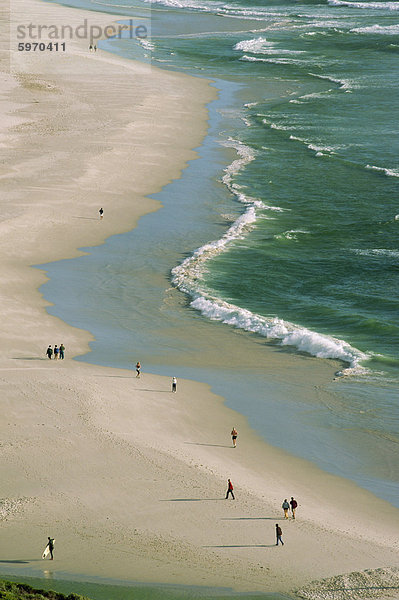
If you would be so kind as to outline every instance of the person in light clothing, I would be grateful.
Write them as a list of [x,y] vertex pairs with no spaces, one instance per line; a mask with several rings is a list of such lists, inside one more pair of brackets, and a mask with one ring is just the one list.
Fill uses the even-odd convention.
[[284,511],[284,518],[287,519],[289,518],[288,514],[289,508],[290,510],[290,505],[287,499],[285,499],[282,505],[282,507]]

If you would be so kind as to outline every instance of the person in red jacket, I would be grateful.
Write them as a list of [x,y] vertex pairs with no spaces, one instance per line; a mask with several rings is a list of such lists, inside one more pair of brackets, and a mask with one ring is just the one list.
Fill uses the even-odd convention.
[[229,495],[230,493],[234,501],[235,498],[233,490],[233,485],[230,479],[228,479],[228,487],[226,495],[226,499],[228,499]]

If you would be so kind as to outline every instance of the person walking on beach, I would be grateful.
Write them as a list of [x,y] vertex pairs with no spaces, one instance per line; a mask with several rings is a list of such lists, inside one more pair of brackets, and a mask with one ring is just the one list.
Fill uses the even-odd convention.
[[233,485],[230,479],[228,479],[228,487],[226,495],[226,499],[228,499],[229,495],[230,493],[231,495],[233,500],[235,500],[235,498],[233,490]]
[[65,356],[65,346],[61,343],[60,347],[59,348],[59,355],[60,359],[62,359],[63,360]]
[[238,434],[238,431],[237,431],[234,426],[231,432],[232,440],[233,447],[236,448],[236,442]]
[[139,361],[136,364],[135,369],[136,367],[136,378],[140,378],[141,370],[141,365]]
[[172,392],[176,392],[177,384],[177,379],[178,378],[174,377],[172,379]]
[[282,531],[281,527],[277,524],[276,525],[276,545],[277,547],[280,541],[283,546],[284,544],[284,542],[282,540]]
[[55,345],[54,350],[54,359],[57,360],[58,360],[59,354],[59,349],[57,345]]
[[48,548],[50,556],[50,560],[53,560],[54,541],[56,540],[52,539],[54,538],[48,537],[48,543],[45,550],[45,553],[47,548]]
[[101,208],[99,209],[100,219],[104,219],[103,218],[104,211],[103,208]]
[[295,515],[296,509],[298,505],[296,500],[292,497],[291,498],[290,503],[292,514],[292,519],[296,520],[295,519]]
[[289,518],[288,514],[289,508],[290,510],[290,505],[287,500],[288,499],[285,499],[282,505],[282,507],[284,511],[284,518],[287,519]]
[[53,351],[51,345],[49,345],[46,352],[47,357],[51,360],[52,359]]

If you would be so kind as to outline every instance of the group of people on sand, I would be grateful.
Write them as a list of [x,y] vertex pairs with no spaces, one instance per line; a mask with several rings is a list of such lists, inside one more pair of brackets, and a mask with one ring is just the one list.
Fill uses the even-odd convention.
[[55,345],[54,350],[50,344],[48,347],[46,353],[47,357],[51,360],[54,356],[54,360],[62,359],[62,361],[65,357],[65,346],[62,344],[59,345],[61,346]]
[[[282,507],[284,510],[284,517],[288,520],[288,510],[291,510],[292,514],[292,519],[295,519],[295,512],[298,505],[296,500],[292,496],[289,504],[286,498],[284,501]],[[276,536],[276,546],[280,545],[278,544],[284,545],[282,538],[282,530],[279,524],[277,522],[275,526]],[[233,483],[229,477],[227,484],[227,490],[225,498],[227,500],[231,494],[232,499],[235,500],[234,489]],[[235,428],[232,429],[235,430]]]
[[[282,505],[283,510],[285,519],[289,519],[289,511],[291,511],[292,519],[295,520],[296,511],[298,503],[292,496],[289,502],[286,498]],[[227,490],[225,498],[227,500],[231,494],[232,499],[235,500],[234,487],[231,479],[228,479],[227,484]],[[276,543],[277,547],[279,544],[284,545],[282,538],[282,530],[279,524],[275,524],[276,532]],[[237,429],[233,426],[231,433],[233,448],[237,448],[237,441],[238,433]]]
[[287,499],[284,500],[282,506],[284,513],[284,517],[285,519],[289,519],[289,512],[291,509],[292,519],[295,520],[295,517],[296,509],[298,505],[296,500],[292,497],[289,503]]

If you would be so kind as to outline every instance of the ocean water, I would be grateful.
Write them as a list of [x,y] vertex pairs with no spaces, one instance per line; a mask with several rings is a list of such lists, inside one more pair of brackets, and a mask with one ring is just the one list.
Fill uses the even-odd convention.
[[[399,385],[399,61],[399,2],[306,1],[127,0],[71,0],[62,4],[130,16],[137,14],[151,18],[151,38],[140,44],[132,39],[112,39],[99,44],[104,50],[214,80],[221,98],[210,106],[210,132],[199,152],[200,158],[190,164],[181,178],[156,195],[165,208],[142,218],[133,233],[114,237],[85,257],[44,266],[51,278],[42,291],[55,305],[49,311],[95,334],[92,353],[83,360],[126,367],[139,358],[151,371],[206,381],[272,443],[316,462],[324,469],[348,477],[399,507]],[[285,352],[340,361],[338,379],[330,388],[330,402],[312,408],[285,397],[292,419],[288,422],[272,399],[265,399],[260,392],[270,385],[280,400],[287,390],[277,391],[262,368],[246,369],[245,386],[235,368],[215,364],[224,340],[240,348],[243,337],[259,349],[265,339]]]
[[48,571],[45,579],[37,576],[28,577],[8,573],[1,576],[3,580],[27,584],[37,590],[50,590],[67,595],[74,593],[84,596],[93,600],[211,600],[215,599],[226,600],[232,597],[238,600],[290,600],[289,596],[278,594],[246,593],[238,593],[226,588],[216,588],[193,586],[163,585],[157,585],[134,583],[103,578],[91,578],[87,580],[71,580],[67,574],[61,574],[61,577],[55,577]]

